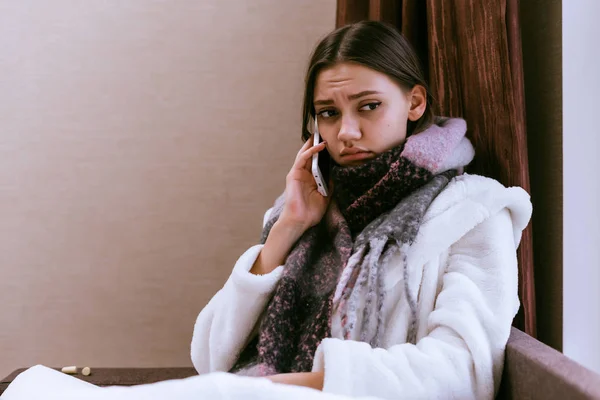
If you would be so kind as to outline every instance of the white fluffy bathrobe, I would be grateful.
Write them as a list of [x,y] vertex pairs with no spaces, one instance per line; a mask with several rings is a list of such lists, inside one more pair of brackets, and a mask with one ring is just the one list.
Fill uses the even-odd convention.
[[506,344],[512,320],[518,310],[516,249],[532,212],[528,194],[520,188],[505,188],[494,180],[474,175],[464,175],[454,179],[434,201],[427,213],[416,240],[407,256],[410,275],[409,289],[418,301],[418,333],[416,345],[405,343],[409,311],[403,292],[404,284],[399,261],[392,259],[387,267],[387,294],[383,310],[386,321],[382,348],[372,349],[367,343],[341,339],[339,316],[333,315],[332,337],[324,339],[317,350],[312,370],[325,372],[324,393],[308,388],[273,383],[263,378],[240,377],[215,371],[229,371],[255,327],[282,273],[282,266],[267,275],[257,276],[248,273],[262,247],[254,246],[239,258],[228,281],[198,316],[194,329],[191,350],[192,361],[200,376],[132,387],[99,388],[40,365],[33,367],[19,375],[2,396],[2,400],[80,400],[196,400],[200,399],[221,400],[344,400],[355,396],[390,399],[492,399],[500,381]]
[[[417,345],[406,343],[407,327],[410,315],[409,305],[405,302],[403,276],[400,260],[392,257],[387,266],[385,303],[382,310],[386,324],[381,348],[372,348],[366,343],[355,340],[342,340],[340,315],[333,314],[331,338],[324,339],[318,348],[314,360],[313,371],[324,371],[324,392],[353,396],[373,396],[388,399],[493,399],[503,370],[504,352],[510,331],[511,323],[519,308],[516,252],[523,230],[529,222],[532,211],[529,195],[521,188],[506,188],[495,180],[475,175],[464,174],[453,179],[446,188],[434,201],[425,216],[417,237],[407,256],[410,280],[408,287],[417,302]],[[194,329],[191,350],[192,363],[200,374],[229,370],[253,333],[284,268],[280,266],[267,275],[257,276],[249,272],[262,248],[259,244],[247,250],[238,260],[229,279],[198,316]]]

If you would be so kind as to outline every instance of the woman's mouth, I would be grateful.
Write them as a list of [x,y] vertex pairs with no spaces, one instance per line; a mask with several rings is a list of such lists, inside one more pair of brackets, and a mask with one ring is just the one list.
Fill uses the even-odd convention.
[[341,156],[342,161],[356,161],[368,159],[373,157],[373,153],[371,152],[365,151],[362,151],[351,154],[346,154]]

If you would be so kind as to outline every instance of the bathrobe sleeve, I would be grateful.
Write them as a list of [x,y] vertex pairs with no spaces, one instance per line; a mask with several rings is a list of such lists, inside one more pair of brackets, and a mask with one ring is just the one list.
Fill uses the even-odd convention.
[[355,396],[368,395],[391,399],[493,399],[501,378],[505,348],[510,332],[512,321],[519,307],[517,280],[518,275],[515,237],[510,212],[505,208],[478,225],[450,247],[448,261],[434,309],[428,316],[426,335],[415,344],[398,344],[386,349],[370,347],[368,343],[330,338],[323,340],[316,352],[313,371],[325,371],[324,391]]
[[[263,246],[257,245],[247,250],[237,261],[230,276],[223,287],[215,295],[200,313],[195,323],[191,345],[191,358],[194,366],[199,374],[216,371],[228,371],[234,365],[240,352],[245,345],[258,320],[265,308],[283,272],[283,266],[278,267],[270,273],[265,275],[255,275],[249,272],[256,260]],[[268,220],[269,211],[265,215],[262,226]]]

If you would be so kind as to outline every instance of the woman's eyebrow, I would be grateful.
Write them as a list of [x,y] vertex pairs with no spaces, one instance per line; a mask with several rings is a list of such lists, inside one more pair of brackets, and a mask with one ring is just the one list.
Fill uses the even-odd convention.
[[[359,93],[348,96],[348,100],[353,100],[369,95],[376,94],[380,94],[380,92],[373,90],[367,90],[365,91],[359,92]],[[330,99],[326,99],[328,100],[318,100],[314,101],[314,105],[329,105],[334,103],[334,101]]]

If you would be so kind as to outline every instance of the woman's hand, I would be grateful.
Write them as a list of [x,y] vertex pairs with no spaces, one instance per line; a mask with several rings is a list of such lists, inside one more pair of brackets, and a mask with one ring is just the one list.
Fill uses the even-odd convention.
[[266,377],[272,381],[272,382],[292,385],[309,387],[314,389],[321,390],[323,389],[324,379],[324,372],[308,372],[304,373],[292,373],[280,374]]
[[312,156],[317,153],[323,151],[326,147],[326,141],[322,142],[316,146],[312,146],[313,140],[312,135],[299,151],[293,166],[286,177],[285,204],[279,219],[285,225],[304,231],[320,222],[326,211],[332,194],[327,197],[322,196],[317,189],[317,185],[311,171],[312,160]]
[[284,263],[293,246],[306,230],[320,222],[325,213],[331,197],[323,197],[317,190],[317,186],[311,171],[312,156],[326,148],[324,142],[314,147],[310,146],[313,141],[311,137],[303,146],[299,152],[292,168],[286,178],[285,201],[284,208],[278,220],[273,226],[261,251],[250,271],[253,275],[264,275],[270,273],[278,266]]

